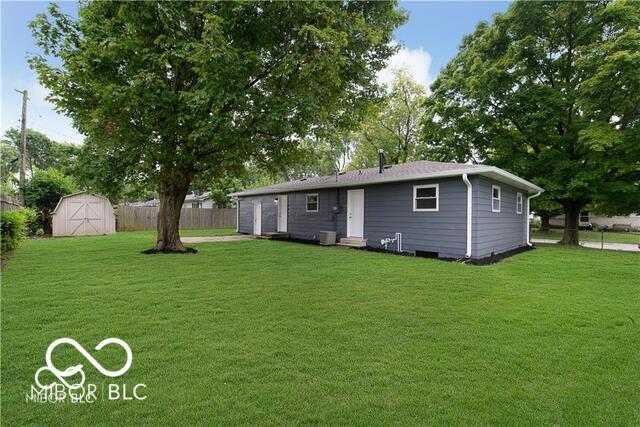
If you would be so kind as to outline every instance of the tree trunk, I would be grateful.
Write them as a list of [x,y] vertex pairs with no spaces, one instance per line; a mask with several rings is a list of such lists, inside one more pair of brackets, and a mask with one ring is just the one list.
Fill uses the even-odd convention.
[[544,215],[540,215],[541,217],[541,222],[540,231],[550,231],[550,215],[542,214]]
[[562,240],[558,243],[565,245],[579,245],[579,234],[578,230],[579,226],[579,215],[583,204],[576,201],[567,201],[563,203],[565,219],[564,232]]
[[179,226],[181,209],[188,191],[189,182],[174,182],[167,185],[161,185],[158,191],[160,203],[158,215],[157,230],[157,239],[156,246],[151,252],[177,253],[196,252],[194,249],[184,247],[181,241],[179,233]]
[[51,215],[47,214],[44,212],[42,212],[41,217],[41,221],[43,226],[43,230],[45,235],[52,235],[52,220]]

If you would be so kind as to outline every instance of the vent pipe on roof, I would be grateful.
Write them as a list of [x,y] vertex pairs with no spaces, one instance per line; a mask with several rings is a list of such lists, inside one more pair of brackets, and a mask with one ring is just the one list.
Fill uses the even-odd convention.
[[383,148],[378,150],[379,158],[379,173],[382,174],[384,170],[385,157]]

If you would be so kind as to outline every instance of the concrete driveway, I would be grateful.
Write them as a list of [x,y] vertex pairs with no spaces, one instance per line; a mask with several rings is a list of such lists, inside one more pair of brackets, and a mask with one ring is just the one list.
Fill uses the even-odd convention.
[[[589,248],[600,249],[602,248],[608,250],[624,251],[635,252],[640,252],[640,248],[636,244],[616,243],[604,243],[602,246],[600,242],[580,242],[581,246]],[[556,244],[559,242],[555,240],[545,239],[531,239],[532,243],[549,244]]]

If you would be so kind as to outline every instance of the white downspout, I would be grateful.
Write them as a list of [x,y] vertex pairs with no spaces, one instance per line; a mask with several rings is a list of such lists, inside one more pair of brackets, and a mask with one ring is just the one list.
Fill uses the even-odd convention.
[[236,197],[235,199],[236,205],[236,233],[240,232],[239,231],[239,222],[240,216],[239,212],[240,208],[239,203],[239,198]]
[[525,239],[528,246],[532,246],[532,244],[530,240],[530,222],[529,218],[530,212],[530,202],[532,198],[538,197],[541,193],[542,192],[538,192],[533,195],[528,197],[527,200],[527,212],[526,216]]
[[465,173],[461,176],[467,188],[467,222],[466,226],[467,230],[466,243],[466,257],[470,258],[472,254],[472,213],[473,209],[472,204],[472,185],[468,178],[467,174]]

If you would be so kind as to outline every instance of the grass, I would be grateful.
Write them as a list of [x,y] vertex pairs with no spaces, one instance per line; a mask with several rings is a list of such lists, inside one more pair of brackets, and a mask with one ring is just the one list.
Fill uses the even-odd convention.
[[[639,254],[547,246],[483,267],[344,249],[263,240],[192,245],[200,251],[194,255],[141,255],[154,242],[150,233],[123,233],[111,236],[26,241],[16,252],[3,271],[1,319],[2,337],[2,424],[128,424],[198,425],[209,424],[503,424],[639,425],[640,421],[640,307]],[[118,369],[124,356],[116,350],[90,350],[106,337],[120,337],[130,344],[134,355],[132,369],[112,382],[147,385],[147,400],[129,402],[101,400],[91,404],[40,404],[24,402],[36,370],[43,365],[46,347],[58,337],[72,337],[85,346],[106,367]],[[106,381],[79,353],[61,348],[55,358],[60,367],[84,363],[88,382],[102,383]]]
[[[604,243],[623,243],[636,244],[640,243],[640,232],[615,232],[609,231],[604,233]],[[536,230],[532,230],[532,238],[558,240],[562,239],[563,235],[563,230],[559,229],[551,229],[551,230],[543,232]],[[579,238],[581,242],[600,242],[602,237],[602,233],[598,231],[593,231],[579,230]]]

